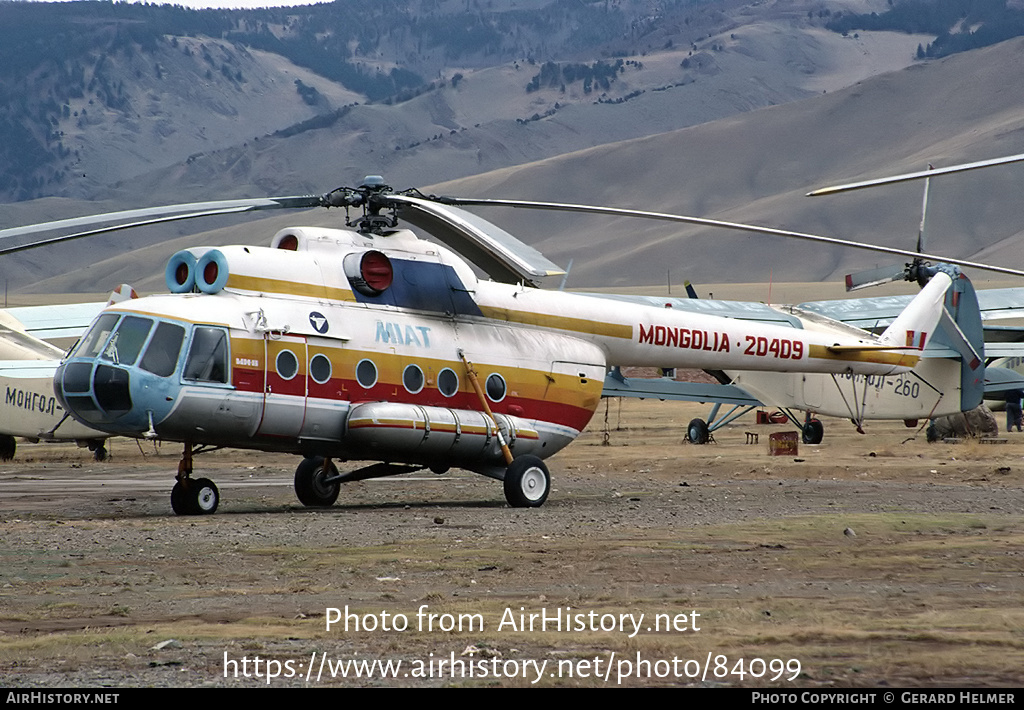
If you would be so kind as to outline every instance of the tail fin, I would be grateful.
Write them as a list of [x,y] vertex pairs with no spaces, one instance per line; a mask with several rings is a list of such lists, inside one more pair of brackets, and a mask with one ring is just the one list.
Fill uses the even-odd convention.
[[911,347],[924,349],[929,337],[934,334],[942,316],[946,293],[952,283],[950,276],[943,272],[938,272],[884,332],[879,336],[879,344],[897,348]]
[[940,344],[947,345],[961,354],[961,411],[967,411],[981,405],[984,394],[986,369],[984,365],[984,330],[975,289],[969,279],[960,273],[947,294],[944,314],[935,338]]

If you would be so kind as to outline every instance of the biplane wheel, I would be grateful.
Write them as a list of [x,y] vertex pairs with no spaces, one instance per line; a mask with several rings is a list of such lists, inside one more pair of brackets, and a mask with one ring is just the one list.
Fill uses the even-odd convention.
[[324,457],[307,457],[302,460],[296,470],[294,484],[296,494],[301,503],[308,507],[328,507],[336,503],[340,490],[340,483],[336,481],[332,482],[325,482],[330,478],[336,477],[338,472],[332,461],[329,469],[324,470]]
[[16,451],[16,441],[14,437],[9,435],[0,435],[0,460],[4,461],[8,461],[14,458]]
[[689,442],[695,444],[706,444],[709,440],[710,436],[708,426],[704,420],[698,418],[690,421],[688,425],[686,437]]
[[550,474],[542,460],[535,456],[529,455],[524,455],[513,460],[506,470],[503,482],[504,494],[509,505],[513,507],[539,507],[545,502],[550,491]]
[[802,428],[802,439],[803,443],[813,445],[820,444],[823,438],[823,424],[817,419],[809,419],[804,424]]
[[175,483],[171,493],[171,503],[173,511],[178,515],[192,515],[211,514],[215,512],[219,505],[219,491],[215,484],[209,479],[203,478],[199,479],[186,479]]

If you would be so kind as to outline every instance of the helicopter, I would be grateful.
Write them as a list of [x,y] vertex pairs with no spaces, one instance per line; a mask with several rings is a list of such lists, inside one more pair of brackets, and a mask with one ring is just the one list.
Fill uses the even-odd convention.
[[[324,195],[225,201],[136,210],[0,231],[0,238],[66,227],[91,227],[46,243],[157,222],[268,209],[334,207],[346,210],[346,229],[299,227],[280,230],[269,245],[185,249],[171,257],[164,272],[169,292],[107,306],[56,369],[53,388],[62,407],[81,423],[111,435],[180,442],[184,448],[170,500],[176,514],[210,514],[217,510],[221,494],[211,479],[193,477],[195,455],[218,447],[245,448],[301,454],[293,485],[301,504],[317,507],[334,505],[342,483],[428,469],[440,474],[455,466],[502,481],[505,499],[512,507],[539,507],[548,499],[552,480],[544,460],[572,442],[589,422],[602,396],[609,365],[694,367],[883,377],[913,370],[942,317],[944,298],[954,279],[940,270],[879,336],[833,323],[811,329],[672,310],[536,288],[543,279],[565,273],[536,250],[461,206],[496,204],[647,217],[792,236],[800,233],[695,218],[604,207],[488,200],[466,200],[395,191],[373,175],[354,188],[339,188]],[[369,462],[361,468],[340,474],[336,461]],[[420,238],[399,220],[428,232],[440,244]],[[492,278],[479,278],[470,263]]]

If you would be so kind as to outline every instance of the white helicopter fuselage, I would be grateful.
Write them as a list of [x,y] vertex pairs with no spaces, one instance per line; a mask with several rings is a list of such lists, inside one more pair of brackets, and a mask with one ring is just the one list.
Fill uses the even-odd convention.
[[934,328],[944,286],[930,286],[880,339],[858,330],[797,329],[636,305],[480,280],[459,256],[401,229],[379,238],[346,230],[299,228],[278,233],[271,248],[238,246],[178,253],[167,266],[168,286],[178,293],[123,302],[107,308],[57,372],[54,385],[62,403],[83,423],[113,434],[213,445],[288,451],[343,459],[417,463],[437,468],[458,466],[500,477],[506,442],[513,455],[551,456],[578,436],[598,406],[607,366],[623,364],[881,376],[907,371],[917,363],[924,336]]

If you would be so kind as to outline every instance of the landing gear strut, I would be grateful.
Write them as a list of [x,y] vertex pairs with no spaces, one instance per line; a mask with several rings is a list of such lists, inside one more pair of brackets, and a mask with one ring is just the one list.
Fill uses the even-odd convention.
[[219,503],[219,490],[211,480],[205,478],[191,479],[192,467],[192,460],[194,451],[191,444],[184,444],[183,455],[178,468],[177,481],[171,491],[171,503],[173,511],[178,515],[195,515],[212,514],[217,510]]

